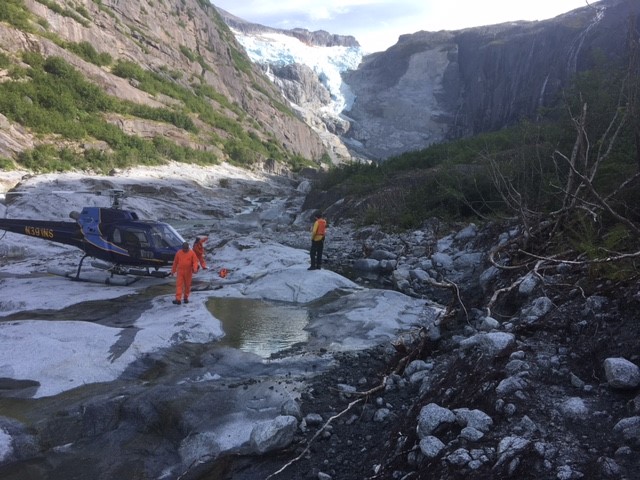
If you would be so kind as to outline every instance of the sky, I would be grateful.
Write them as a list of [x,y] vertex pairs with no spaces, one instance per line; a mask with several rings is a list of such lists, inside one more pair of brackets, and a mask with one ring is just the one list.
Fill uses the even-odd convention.
[[367,53],[385,50],[396,43],[399,36],[420,31],[456,30],[470,27],[522,20],[544,20],[597,2],[590,0],[320,0],[242,0],[212,0],[213,4],[245,20],[271,27],[284,29],[305,28],[311,31],[324,30],[332,34],[353,35]]

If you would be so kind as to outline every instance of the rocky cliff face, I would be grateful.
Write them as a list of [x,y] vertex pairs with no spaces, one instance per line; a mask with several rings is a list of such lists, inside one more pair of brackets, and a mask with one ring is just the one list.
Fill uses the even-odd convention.
[[[111,95],[140,104],[156,107],[182,108],[181,101],[161,94],[151,94],[144,91],[137,84],[112,74],[109,66],[101,67],[85,61],[67,48],[70,43],[89,42],[98,52],[109,54],[114,61],[125,60],[135,63],[144,69],[170,77],[179,85],[188,89],[205,87],[216,92],[202,101],[209,101],[221,119],[239,124],[243,130],[265,142],[273,140],[290,154],[318,160],[325,152],[320,138],[305,123],[283,107],[283,99],[259,68],[252,65],[214,8],[204,0],[167,0],[150,3],[142,0],[82,0],[69,7],[62,1],[48,1],[24,0],[24,6],[17,2],[18,8],[26,10],[32,28],[22,29],[9,23],[0,22],[0,53],[18,65],[23,52],[38,52],[45,57],[60,56]],[[223,142],[232,135],[229,131],[204,122],[198,123],[198,134],[187,132],[166,124],[135,118],[116,116],[108,120],[132,134],[147,137],[161,137],[198,150],[214,151],[222,161],[229,158]],[[0,113],[0,156],[11,157],[42,142],[52,142],[51,138],[35,138],[17,122],[9,120]],[[0,78],[9,78],[8,71],[0,69]],[[218,94],[220,101],[212,100]],[[197,114],[191,117],[198,122]]]
[[[344,112],[351,120],[351,127],[346,136],[349,146],[359,154],[378,160],[407,151],[424,148],[430,144],[501,128],[522,118],[534,116],[539,108],[552,105],[575,73],[593,67],[593,54],[598,51],[613,60],[620,60],[624,55],[632,11],[638,12],[638,4],[622,0],[604,0],[591,7],[585,7],[547,21],[510,23],[448,32],[421,32],[400,37],[398,43],[386,51],[365,57],[358,69],[345,74],[344,79],[356,97],[351,110]],[[636,20],[636,29],[640,28],[640,21]]]

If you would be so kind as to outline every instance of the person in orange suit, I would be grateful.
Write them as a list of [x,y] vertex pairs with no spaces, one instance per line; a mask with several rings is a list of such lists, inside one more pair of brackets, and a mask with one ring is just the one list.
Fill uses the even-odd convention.
[[192,249],[196,255],[198,259],[200,265],[203,270],[207,270],[207,267],[205,257],[205,252],[204,243],[208,240],[207,236],[201,235],[203,236],[197,236]]
[[191,287],[192,275],[198,271],[198,259],[194,251],[190,249],[188,242],[184,242],[181,250],[178,250],[175,255],[172,268],[172,275],[176,275],[176,297],[172,304],[181,305],[181,298],[183,298],[185,304],[189,302],[189,298]]

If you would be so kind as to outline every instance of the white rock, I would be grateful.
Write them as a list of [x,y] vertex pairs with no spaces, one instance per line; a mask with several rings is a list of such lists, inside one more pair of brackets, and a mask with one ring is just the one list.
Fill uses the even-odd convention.
[[583,399],[577,397],[573,397],[566,400],[561,404],[560,409],[562,413],[569,417],[573,419],[582,419],[586,418],[589,414],[589,410],[585,403]]
[[486,331],[490,331],[498,329],[500,325],[499,321],[491,317],[483,317],[480,323],[479,328],[481,330]]
[[499,442],[497,454],[498,454],[498,460],[495,466],[501,465],[509,461],[526,449],[530,445],[530,441],[523,437],[509,436],[504,438]]
[[295,417],[291,416],[278,416],[273,420],[260,423],[255,426],[251,432],[250,438],[250,442],[253,448],[260,454],[283,448],[289,445],[293,440],[294,435],[297,428],[297,421]]
[[0,429],[0,464],[6,459],[13,454],[12,438],[4,429]]
[[615,425],[613,430],[617,433],[621,433],[624,439],[630,441],[640,442],[640,416],[635,416],[622,419]]
[[443,449],[445,448],[445,444],[436,437],[429,435],[421,439],[419,444],[421,452],[428,458],[432,459],[438,456]]
[[607,358],[604,362],[605,375],[610,386],[614,388],[625,389],[634,389],[640,385],[640,368],[633,363],[623,358]]
[[460,437],[465,439],[469,441],[477,441],[481,439],[484,435],[484,433],[472,427],[464,427],[460,433]]
[[405,369],[404,373],[405,377],[411,377],[414,373],[425,370],[429,370],[433,369],[433,363],[428,363],[422,360],[415,360],[410,362]]
[[453,409],[458,425],[474,428],[483,432],[488,432],[493,425],[493,419],[481,410],[475,409],[471,410],[466,408]]
[[525,322],[530,323],[535,322],[550,311],[553,307],[552,301],[547,297],[540,297],[532,301],[530,305],[522,310],[521,317]]
[[528,296],[532,294],[539,283],[539,278],[531,274],[529,274],[524,277],[518,288],[518,293],[525,296]]
[[481,333],[461,341],[459,345],[463,348],[468,348],[477,346],[483,350],[487,354],[493,356],[501,353],[515,344],[515,335],[504,332],[491,332],[487,333]]
[[466,449],[459,448],[446,457],[447,461],[453,465],[459,466],[463,466],[470,462],[472,459],[469,453]]
[[496,388],[496,393],[501,396],[507,395],[521,390],[525,390],[529,385],[523,374],[512,376],[502,380]]
[[419,437],[423,438],[430,435],[442,424],[455,422],[456,418],[454,413],[450,410],[433,403],[431,403],[421,408],[418,418],[417,432]]

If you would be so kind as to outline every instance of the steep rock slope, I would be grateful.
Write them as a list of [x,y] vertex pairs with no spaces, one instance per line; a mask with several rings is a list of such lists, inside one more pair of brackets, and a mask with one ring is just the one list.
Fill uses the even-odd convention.
[[[188,113],[197,126],[197,131],[187,131],[166,123],[119,115],[110,115],[107,120],[123,129],[127,134],[150,138],[161,137],[175,143],[199,150],[211,151],[220,160],[228,160],[231,154],[229,144],[238,128],[264,143],[272,142],[286,155],[296,155],[317,161],[325,152],[319,137],[286,107],[281,96],[259,69],[253,66],[213,7],[207,1],[191,0],[166,0],[155,2],[140,0],[80,0],[71,5],[59,0],[12,0],[3,7],[7,18],[17,11],[22,17],[27,10],[28,28],[6,20],[0,23],[0,54],[9,59],[12,67],[0,70],[3,81],[15,80],[10,74],[14,65],[20,65],[23,52],[38,52],[44,57],[59,56],[108,93],[120,99],[151,107],[185,111],[184,99],[161,93],[144,91],[134,78],[122,78],[111,73],[115,62],[128,61],[189,91],[207,91],[199,97],[213,108],[215,119],[204,119],[192,109]],[[50,137],[34,136],[8,115],[0,115],[0,155],[11,158],[37,144],[55,141]],[[113,61],[110,65],[98,66],[76,55],[69,45],[80,45],[86,42],[98,52],[109,55]],[[74,146],[81,150],[86,142]]]
[[582,8],[550,20],[537,22],[517,22],[455,31],[423,32],[402,36],[396,45],[383,52],[366,56],[357,70],[345,72],[344,79],[354,93],[355,100],[350,110],[343,112],[351,119],[351,128],[346,134],[348,145],[361,154],[377,160],[446,140],[498,129],[515,122],[521,118],[534,116],[539,108],[552,105],[575,73],[593,67],[594,54],[601,53],[610,60],[620,61],[625,54],[631,15],[636,12],[636,31],[640,25],[637,15],[638,3],[624,0],[603,0],[589,7]]

